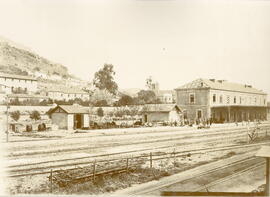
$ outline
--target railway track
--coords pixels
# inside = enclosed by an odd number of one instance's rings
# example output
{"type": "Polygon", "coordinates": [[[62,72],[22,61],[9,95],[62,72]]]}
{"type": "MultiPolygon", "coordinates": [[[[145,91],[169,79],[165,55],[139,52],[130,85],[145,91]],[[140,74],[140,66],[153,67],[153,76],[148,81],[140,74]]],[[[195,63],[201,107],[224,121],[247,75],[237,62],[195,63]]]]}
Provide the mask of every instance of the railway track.
{"type": "MultiPolygon", "coordinates": [[[[109,147],[125,146],[126,145],[153,144],[167,142],[175,143],[174,146],[187,145],[190,143],[194,143],[193,138],[199,137],[200,139],[194,142],[201,143],[207,141],[215,140],[220,140],[217,138],[213,138],[220,136],[223,140],[226,139],[230,140],[235,138],[240,139],[245,139],[247,135],[245,128],[237,128],[237,129],[226,131],[226,132],[220,130],[212,132],[204,133],[202,132],[184,136],[181,133],[175,134],[171,137],[155,137],[158,139],[149,139],[151,140],[140,139],[132,142],[128,142],[124,139],[117,142],[97,142],[94,144],[80,145],[84,142],[76,143],[81,146],[74,146],[74,144],[64,145],[54,145],[54,149],[44,150],[43,146],[37,147],[27,147],[27,149],[31,149],[31,151],[14,151],[11,147],[9,157],[17,157],[31,155],[31,156],[36,155],[44,155],[55,153],[74,152],[91,150],[109,147]],[[41,150],[36,150],[36,148],[43,149],[41,150]]],[[[265,134],[265,130],[270,130],[270,126],[265,126],[259,131],[259,135],[265,134]]],[[[20,149],[20,146],[15,148],[20,149]]],[[[48,148],[46,145],[44,148],[48,148]]]]}
{"type": "MultiPolygon", "coordinates": [[[[111,131],[110,129],[106,130],[92,130],[95,132],[99,132],[99,133],[95,135],[88,136],[86,135],[91,134],[91,131],[85,132],[84,130],[80,130],[87,136],[75,136],[75,135],[71,137],[55,136],[47,136],[51,138],[46,138],[43,136],[39,136],[41,137],[35,136],[39,139],[31,138],[33,139],[21,140],[10,140],[9,143],[29,142],[48,141],[63,139],[83,139],[86,137],[103,137],[107,136],[114,137],[112,136],[132,135],[138,135],[143,134],[141,135],[147,134],[156,133],[155,134],[167,132],[178,132],[194,130],[194,128],[192,127],[176,127],[163,130],[165,129],[160,127],[158,131],[154,128],[138,128],[138,131],[128,131],[130,132],[124,131],[117,131],[116,129],[113,131],[118,133],[110,133],[111,131]],[[145,131],[145,129],[149,130],[150,131],[145,131]]],[[[214,127],[211,129],[216,130],[224,130],[232,128],[230,127],[214,127]]],[[[262,123],[261,126],[270,126],[269,123],[262,123]]],[[[246,127],[241,125],[238,127],[246,128],[246,127]]],[[[26,134],[25,137],[29,137],[26,134]]],[[[128,127],[127,130],[129,129],[128,127]]]]}
{"type": "MultiPolygon", "coordinates": [[[[56,171],[62,169],[73,169],[77,167],[83,167],[91,165],[96,159],[99,162],[106,162],[115,160],[119,160],[119,158],[129,158],[132,153],[133,158],[140,157],[144,157],[146,156],[141,154],[145,153],[149,153],[150,150],[145,150],[143,151],[127,151],[123,153],[105,154],[100,154],[95,156],[89,157],[77,157],[79,158],[52,160],[48,161],[31,163],[20,165],[21,164],[16,165],[12,165],[7,168],[7,171],[10,177],[18,177],[34,175],[47,174],[52,170],[56,171]]],[[[203,154],[211,152],[222,151],[226,151],[244,149],[250,148],[253,149],[260,147],[262,145],[270,145],[269,141],[268,143],[262,143],[243,145],[233,145],[221,146],[213,148],[202,148],[193,150],[179,151],[174,152],[174,157],[180,157],[185,156],[188,154],[194,155],[195,154],[203,154]]],[[[152,155],[157,157],[152,160],[164,159],[168,158],[163,156],[165,153],[160,153],[160,150],[156,155],[154,151],[152,155]],[[162,156],[161,159],[157,156],[162,156]]]]}
{"type": "MultiPolygon", "coordinates": [[[[204,191],[208,188],[213,186],[224,182],[229,181],[238,176],[240,176],[253,170],[265,166],[265,161],[261,158],[256,158],[251,156],[246,158],[233,161],[224,165],[217,165],[212,168],[206,169],[198,173],[192,173],[193,169],[191,171],[191,176],[187,176],[183,178],[174,179],[156,183],[143,187],[140,186],[136,189],[131,190],[118,193],[115,194],[119,195],[137,196],[140,195],[159,195],[166,192],[171,191],[177,192],[178,191],[187,192],[204,191]],[[224,176],[224,172],[228,173],[229,172],[233,172],[233,174],[229,174],[228,176],[224,176]]],[[[185,175],[189,173],[187,172],[185,175]]]]}

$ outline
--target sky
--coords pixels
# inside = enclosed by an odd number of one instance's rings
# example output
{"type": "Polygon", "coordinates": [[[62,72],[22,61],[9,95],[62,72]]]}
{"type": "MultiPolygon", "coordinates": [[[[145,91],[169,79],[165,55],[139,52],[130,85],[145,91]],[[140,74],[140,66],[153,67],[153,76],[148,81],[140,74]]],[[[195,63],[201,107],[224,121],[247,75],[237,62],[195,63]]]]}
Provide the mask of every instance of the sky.
{"type": "Polygon", "coordinates": [[[159,83],[161,89],[173,89],[198,78],[210,78],[223,79],[233,82],[249,84],[270,94],[270,1],[250,0],[211,0],[188,0],[95,0],[0,0],[0,35],[29,48],[45,58],[64,65],[69,69],[70,73],[86,80],[92,80],[95,72],[99,70],[105,63],[113,64],[116,72],[115,79],[121,89],[126,88],[145,88],[146,78],[150,76],[159,83]]]}

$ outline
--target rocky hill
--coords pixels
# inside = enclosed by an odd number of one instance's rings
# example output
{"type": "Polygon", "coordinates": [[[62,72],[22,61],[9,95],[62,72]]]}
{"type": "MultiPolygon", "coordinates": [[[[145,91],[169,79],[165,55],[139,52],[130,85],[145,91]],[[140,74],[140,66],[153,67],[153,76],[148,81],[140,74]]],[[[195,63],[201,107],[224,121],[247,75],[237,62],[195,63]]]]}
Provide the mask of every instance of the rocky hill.
{"type": "Polygon", "coordinates": [[[54,63],[42,57],[28,49],[16,43],[2,37],[0,37],[0,72],[16,74],[23,75],[42,76],[43,78],[47,75],[49,79],[51,75],[60,78],[68,78],[73,77],[68,73],[68,69],[64,66],[60,64],[54,63]]]}

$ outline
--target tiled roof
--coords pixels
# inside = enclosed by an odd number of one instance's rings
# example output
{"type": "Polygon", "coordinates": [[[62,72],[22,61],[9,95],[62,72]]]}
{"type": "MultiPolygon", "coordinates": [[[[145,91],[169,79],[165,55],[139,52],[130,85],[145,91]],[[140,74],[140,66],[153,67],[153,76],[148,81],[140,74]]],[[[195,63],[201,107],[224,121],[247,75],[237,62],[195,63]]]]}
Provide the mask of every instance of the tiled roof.
{"type": "Polygon", "coordinates": [[[54,112],[57,108],[60,108],[66,112],[66,113],[71,114],[78,114],[76,113],[83,114],[87,114],[89,113],[89,109],[88,107],[84,107],[79,105],[59,105],[54,108],[55,109],[49,110],[49,114],[50,113],[54,112]]]}
{"type": "Polygon", "coordinates": [[[245,85],[237,83],[228,82],[224,80],[200,79],[202,78],[200,78],[177,88],[176,89],[176,90],[181,89],[187,89],[206,88],[222,90],[233,91],[249,93],[260,94],[267,94],[260,90],[256,89],[249,85],[245,85]]]}
{"type": "Polygon", "coordinates": [[[30,76],[16,75],[12,74],[0,73],[0,77],[3,78],[3,77],[8,78],[18,79],[29,80],[33,80],[35,81],[38,80],[30,76]]]}
{"type": "Polygon", "coordinates": [[[169,112],[173,110],[175,108],[179,111],[181,111],[179,107],[177,105],[173,104],[148,104],[147,106],[146,104],[142,110],[144,112],[169,112]]]}

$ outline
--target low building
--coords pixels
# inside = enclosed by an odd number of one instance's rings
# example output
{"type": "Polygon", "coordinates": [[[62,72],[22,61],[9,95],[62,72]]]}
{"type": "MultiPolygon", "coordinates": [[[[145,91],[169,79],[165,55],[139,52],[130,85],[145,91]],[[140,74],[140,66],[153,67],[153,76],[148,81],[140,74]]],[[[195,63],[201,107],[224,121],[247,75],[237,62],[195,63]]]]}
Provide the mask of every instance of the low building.
{"type": "Polygon", "coordinates": [[[12,93],[24,93],[28,94],[31,93],[35,93],[37,90],[37,79],[34,78],[29,76],[16,75],[3,73],[0,73],[0,84],[1,84],[9,88],[10,88],[12,93]]]}
{"type": "Polygon", "coordinates": [[[196,119],[207,119],[212,118],[216,122],[228,122],[253,121],[258,119],[262,120],[266,120],[267,116],[267,94],[262,91],[252,87],[251,85],[240,84],[236,83],[228,82],[224,80],[206,79],[197,79],[180,87],[176,89],[177,95],[176,104],[183,110],[184,118],[194,121],[196,119]]]}
{"type": "Polygon", "coordinates": [[[48,111],[48,113],[51,119],[53,124],[57,125],[59,129],[65,129],[69,130],[85,128],[89,128],[90,123],[89,118],[89,108],[75,104],[73,105],[59,105],[52,109],[48,111]]]}
{"type": "Polygon", "coordinates": [[[177,105],[173,104],[152,104],[150,105],[145,105],[143,109],[142,110],[142,118],[144,123],[149,122],[179,122],[182,118],[182,114],[180,109],[177,105]]]}
{"type": "Polygon", "coordinates": [[[43,90],[44,91],[46,96],[47,96],[54,101],[55,100],[61,100],[65,101],[77,99],[80,99],[84,101],[89,100],[89,94],[83,90],[79,89],[80,88],[70,87],[71,88],[65,87],[50,87],[43,90]]]}

